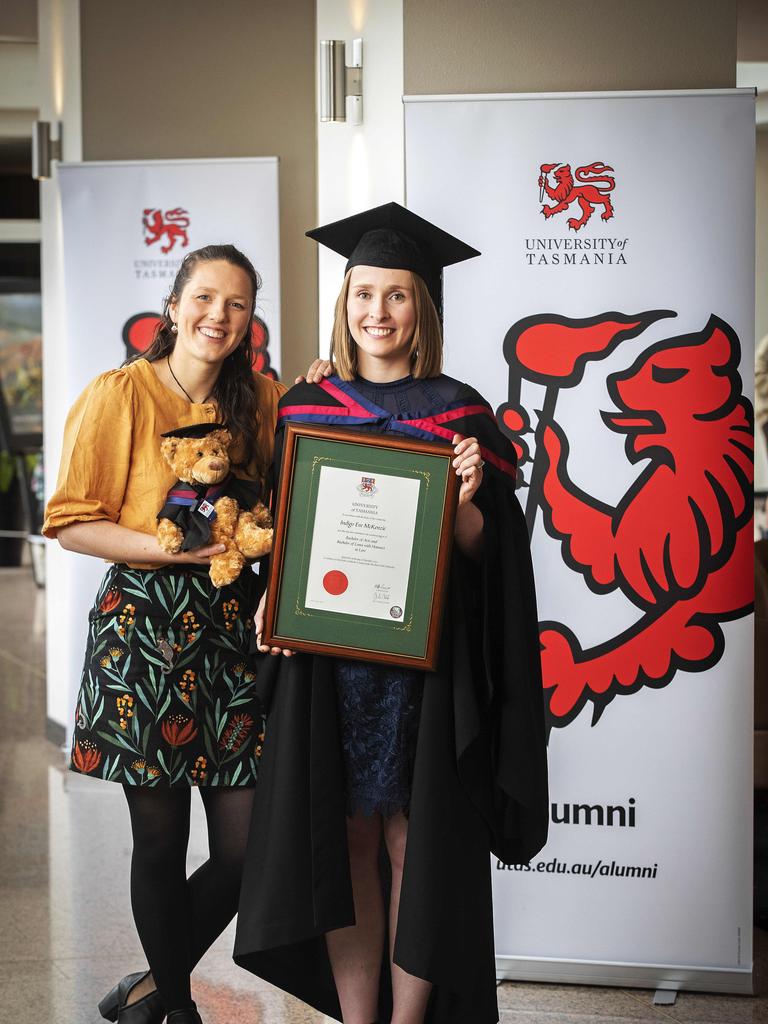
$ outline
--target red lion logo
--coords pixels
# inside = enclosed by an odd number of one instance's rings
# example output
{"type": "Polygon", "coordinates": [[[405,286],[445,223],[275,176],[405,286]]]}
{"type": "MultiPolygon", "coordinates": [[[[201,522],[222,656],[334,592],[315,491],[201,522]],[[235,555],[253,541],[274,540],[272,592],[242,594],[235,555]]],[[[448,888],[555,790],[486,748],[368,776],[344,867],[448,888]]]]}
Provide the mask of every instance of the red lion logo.
{"type": "Polygon", "coordinates": [[[572,217],[568,219],[568,227],[577,232],[590,219],[596,205],[603,205],[601,219],[605,221],[610,220],[614,214],[614,209],[608,194],[615,188],[615,178],[604,173],[614,169],[598,161],[589,165],[578,167],[575,172],[576,181],[585,183],[576,187],[570,165],[542,164],[538,181],[540,189],[540,202],[544,202],[544,193],[556,203],[552,206],[542,205],[542,213],[546,219],[566,210],[574,201],[578,201],[583,214],[578,218],[572,217]],[[549,184],[548,176],[553,170],[556,183],[554,187],[549,184]]]}
{"type": "MultiPolygon", "coordinates": [[[[143,312],[130,317],[123,326],[122,337],[126,350],[127,358],[142,354],[150,347],[162,322],[162,318],[159,314],[151,312],[143,312]]],[[[276,371],[271,367],[269,347],[269,329],[264,321],[255,315],[252,322],[252,333],[251,340],[253,352],[253,369],[273,379],[278,379],[276,371]]]]}
{"type": "Polygon", "coordinates": [[[561,542],[564,561],[597,595],[619,590],[640,610],[639,619],[625,632],[585,651],[570,628],[559,622],[540,622],[543,676],[551,724],[562,727],[573,719],[589,700],[593,705],[593,725],[615,695],[668,684],[678,670],[703,671],[718,663],[725,647],[720,623],[746,615],[753,604],[753,539],[751,531],[753,455],[752,414],[737,371],[741,350],[734,329],[714,315],[700,332],[663,340],[645,350],[627,370],[610,375],[607,388],[617,410],[601,414],[608,429],[626,435],[625,448],[629,462],[648,464],[614,509],[583,491],[568,477],[568,439],[553,416],[558,390],[579,384],[588,360],[604,358],[624,339],[638,335],[657,319],[676,315],[668,311],[650,311],[633,317],[612,313],[583,321],[550,315],[530,317],[514,325],[506,336],[504,352],[510,367],[510,402],[499,409],[500,419],[525,464],[531,465],[526,513],[530,530],[540,507],[547,533],[561,542]],[[547,386],[536,432],[536,456],[532,463],[522,434],[531,433],[527,414],[518,407],[522,377],[547,386]]]}
{"type": "Polygon", "coordinates": [[[157,208],[150,208],[144,209],[142,222],[145,235],[145,245],[150,246],[165,237],[168,243],[160,248],[165,255],[173,249],[178,240],[183,248],[188,246],[189,242],[187,232],[190,222],[188,211],[179,207],[164,212],[157,208]]]}

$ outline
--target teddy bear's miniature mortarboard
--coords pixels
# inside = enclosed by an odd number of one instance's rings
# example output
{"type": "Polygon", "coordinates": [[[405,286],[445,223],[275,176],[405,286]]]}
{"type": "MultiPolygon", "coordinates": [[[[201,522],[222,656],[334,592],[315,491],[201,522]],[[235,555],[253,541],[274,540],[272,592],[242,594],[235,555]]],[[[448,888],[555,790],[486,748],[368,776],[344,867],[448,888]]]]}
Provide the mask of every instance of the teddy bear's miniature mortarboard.
{"type": "Polygon", "coordinates": [[[172,437],[177,438],[203,438],[215,431],[226,429],[222,423],[199,423],[183,427],[175,428],[161,434],[161,437],[166,438],[172,437]]]}
{"type": "Polygon", "coordinates": [[[306,232],[306,235],[348,259],[345,272],[356,266],[368,266],[411,271],[418,274],[425,282],[439,314],[442,314],[442,276],[443,268],[480,255],[479,251],[395,202],[392,202],[306,232]]]}

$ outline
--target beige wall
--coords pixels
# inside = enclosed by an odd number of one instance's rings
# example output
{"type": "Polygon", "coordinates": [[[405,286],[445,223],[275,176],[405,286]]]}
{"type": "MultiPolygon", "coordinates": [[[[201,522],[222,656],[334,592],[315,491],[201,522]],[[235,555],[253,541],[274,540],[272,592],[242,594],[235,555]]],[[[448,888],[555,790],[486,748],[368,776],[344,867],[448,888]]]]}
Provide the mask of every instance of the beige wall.
{"type": "Polygon", "coordinates": [[[765,0],[738,0],[738,14],[737,37],[738,61],[762,62],[768,60],[768,7],[765,0]]]}
{"type": "Polygon", "coordinates": [[[37,41],[37,3],[32,0],[3,0],[0,10],[0,39],[10,39],[30,41],[37,41]]]}
{"type": "Polygon", "coordinates": [[[179,3],[148,0],[81,0],[83,156],[84,160],[271,156],[280,157],[283,378],[292,380],[316,353],[317,288],[315,247],[303,234],[316,223],[314,57],[315,47],[314,0],[191,0],[179,3]]]}
{"type": "Polygon", "coordinates": [[[577,3],[549,3],[533,0],[404,0],[405,93],[416,94],[730,87],[735,85],[736,41],[736,0],[581,0],[577,3]]]}

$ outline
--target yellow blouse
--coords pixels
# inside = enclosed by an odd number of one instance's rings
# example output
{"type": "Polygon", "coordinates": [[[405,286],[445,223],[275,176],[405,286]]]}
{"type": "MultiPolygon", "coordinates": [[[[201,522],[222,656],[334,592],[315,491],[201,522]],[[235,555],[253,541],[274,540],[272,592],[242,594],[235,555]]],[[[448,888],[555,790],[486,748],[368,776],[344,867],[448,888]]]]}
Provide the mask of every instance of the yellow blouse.
{"type": "MultiPolygon", "coordinates": [[[[42,534],[53,539],[60,528],[75,522],[107,520],[140,532],[155,534],[156,517],[177,477],[160,452],[160,434],[177,427],[217,421],[217,406],[213,403],[190,403],[162,384],[149,361],[142,359],[98,376],[78,398],[67,417],[57,487],[47,506],[42,534]]],[[[256,372],[254,376],[260,413],[257,447],[271,462],[278,402],[286,387],[256,372]]],[[[254,479],[256,475],[255,466],[238,475],[254,479]]]]}

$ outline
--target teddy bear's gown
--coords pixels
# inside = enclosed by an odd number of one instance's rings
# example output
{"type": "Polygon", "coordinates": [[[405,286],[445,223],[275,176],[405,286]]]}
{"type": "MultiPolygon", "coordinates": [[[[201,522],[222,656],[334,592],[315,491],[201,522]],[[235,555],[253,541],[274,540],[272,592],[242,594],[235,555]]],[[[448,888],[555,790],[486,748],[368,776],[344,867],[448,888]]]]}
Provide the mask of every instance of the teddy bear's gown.
{"type": "MultiPolygon", "coordinates": [[[[111,564],[107,570],[89,615],[87,647],[76,709],[70,768],[77,772],[122,784],[148,786],[252,786],[256,780],[264,727],[251,656],[253,614],[264,585],[256,573],[245,570],[232,585],[218,589],[211,584],[206,565],[150,566],[111,564]]],[[[54,538],[58,529],[77,521],[108,520],[154,536],[157,514],[176,475],[159,452],[160,434],[175,427],[217,421],[215,405],[191,403],[163,387],[150,363],[142,359],[97,377],[74,404],[67,421],[57,488],[48,505],[43,534],[54,538]]],[[[257,373],[255,377],[261,415],[258,443],[265,454],[271,454],[277,402],[285,388],[257,373]]]]}
{"type": "MultiPolygon", "coordinates": [[[[474,564],[454,544],[437,669],[430,674],[311,655],[263,659],[258,684],[268,706],[268,728],[242,885],[235,951],[235,962],[338,1020],[342,1019],[326,949],[325,933],[354,923],[345,820],[348,811],[409,812],[409,832],[393,959],[406,971],[435,984],[426,1019],[431,1024],[497,1024],[489,850],[505,862],[524,863],[545,843],[548,820],[547,776],[537,620],[527,530],[515,493],[515,454],[486,402],[469,386],[444,376],[375,385],[360,379],[295,385],[280,402],[280,424],[291,419],[450,441],[454,432],[479,438],[485,463],[483,482],[474,499],[484,516],[482,560],[474,564]]],[[[389,971],[382,971],[379,1020],[391,1018],[389,971]]],[[[281,430],[276,441],[276,464],[281,448],[281,430]]]]}

